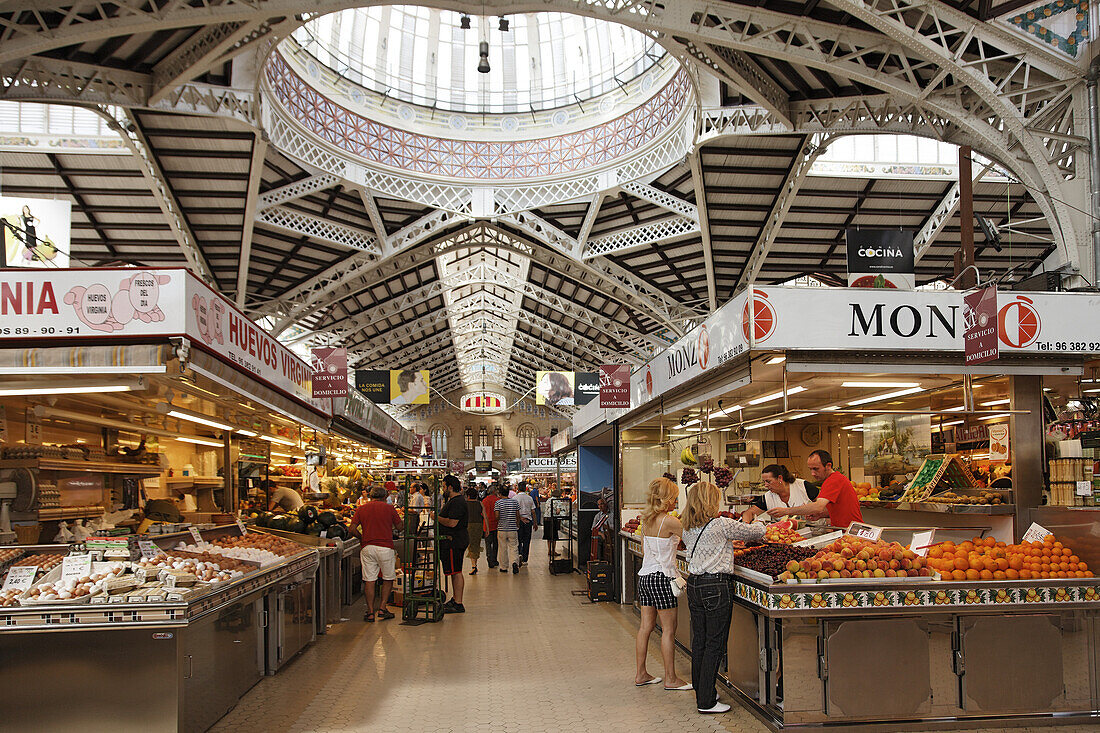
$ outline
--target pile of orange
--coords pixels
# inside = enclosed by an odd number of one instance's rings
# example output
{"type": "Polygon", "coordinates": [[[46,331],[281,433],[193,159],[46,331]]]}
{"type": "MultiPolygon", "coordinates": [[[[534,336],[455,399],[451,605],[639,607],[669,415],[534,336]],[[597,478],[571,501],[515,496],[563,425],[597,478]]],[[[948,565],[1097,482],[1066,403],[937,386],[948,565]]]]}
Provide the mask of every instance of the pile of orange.
{"type": "Polygon", "coordinates": [[[1009,545],[991,538],[977,538],[956,544],[950,541],[939,543],[930,548],[927,555],[929,566],[937,570],[945,580],[1018,580],[1061,578],[1080,578],[1093,576],[1086,563],[1054,536],[1050,535],[1041,541],[1009,545]]]}

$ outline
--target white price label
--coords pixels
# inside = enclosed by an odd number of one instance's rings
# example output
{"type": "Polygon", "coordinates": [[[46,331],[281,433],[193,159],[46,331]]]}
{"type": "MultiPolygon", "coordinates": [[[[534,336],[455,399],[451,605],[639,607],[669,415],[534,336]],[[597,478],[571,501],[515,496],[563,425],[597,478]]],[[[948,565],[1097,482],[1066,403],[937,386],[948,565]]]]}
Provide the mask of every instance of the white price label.
{"type": "Polygon", "coordinates": [[[92,558],[90,554],[86,555],[66,556],[62,561],[61,581],[64,582],[70,580],[76,581],[91,574],[91,570],[92,558]]]}
{"type": "Polygon", "coordinates": [[[917,555],[923,557],[927,556],[928,550],[934,543],[935,528],[926,531],[914,532],[911,543],[910,548],[917,555]]]}
{"type": "Polygon", "coordinates": [[[1048,536],[1052,535],[1053,533],[1034,522],[1025,533],[1023,537],[1023,541],[1028,542],[1041,542],[1048,536]]]}
{"type": "Polygon", "coordinates": [[[1076,481],[1076,495],[1084,497],[1093,495],[1093,489],[1091,481],[1076,481]]]}
{"type": "Polygon", "coordinates": [[[196,527],[192,526],[188,528],[188,529],[196,544],[200,544],[204,541],[199,531],[196,527]]]}
{"type": "Polygon", "coordinates": [[[847,529],[847,534],[853,536],[874,542],[878,540],[882,534],[883,528],[857,522],[852,522],[847,529]]]}
{"type": "Polygon", "coordinates": [[[245,523],[240,519],[236,519],[236,523],[240,531],[242,536],[247,534],[245,523]]]}
{"type": "Polygon", "coordinates": [[[24,591],[30,588],[33,583],[36,574],[38,570],[38,566],[21,566],[19,567],[14,567],[9,570],[2,587],[4,591],[15,589],[16,590],[24,591]]]}
{"type": "Polygon", "coordinates": [[[152,540],[139,540],[138,543],[143,559],[150,560],[164,553],[152,540]]]}

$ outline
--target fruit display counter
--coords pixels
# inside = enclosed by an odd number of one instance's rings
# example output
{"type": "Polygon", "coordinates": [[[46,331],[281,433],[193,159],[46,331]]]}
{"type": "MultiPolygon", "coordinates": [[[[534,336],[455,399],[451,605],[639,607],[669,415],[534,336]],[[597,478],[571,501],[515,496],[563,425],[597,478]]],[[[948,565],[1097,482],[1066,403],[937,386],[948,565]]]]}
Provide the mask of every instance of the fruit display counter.
{"type": "Polygon", "coordinates": [[[51,563],[68,552],[67,546],[53,545],[0,549],[0,558],[18,549],[20,555],[11,564],[35,562],[39,570],[16,605],[0,606],[0,708],[11,726],[34,730],[84,729],[90,724],[118,731],[205,730],[230,709],[265,673],[272,673],[314,637],[313,585],[318,563],[318,551],[275,537],[249,532],[243,535],[236,524],[202,531],[200,543],[190,533],[156,536],[129,560],[91,563],[86,578],[66,575],[67,563],[51,563]]]}
{"type": "MultiPolygon", "coordinates": [[[[740,552],[724,682],[747,704],[776,728],[848,724],[912,725],[981,719],[986,727],[1069,720],[1095,722],[1100,696],[1097,643],[1100,639],[1100,583],[1071,544],[1054,537],[1035,543],[938,543],[928,548],[934,557],[923,558],[899,544],[846,538],[818,550],[770,544],[740,552]],[[881,687],[889,679],[889,694],[867,694],[881,687]],[[858,566],[876,566],[868,578],[858,566]],[[949,553],[953,570],[945,571],[949,553]]],[[[640,557],[638,540],[623,534],[624,550],[640,557]]],[[[678,627],[677,640],[691,637],[678,627]]],[[[679,624],[690,623],[685,609],[679,624]]]]}

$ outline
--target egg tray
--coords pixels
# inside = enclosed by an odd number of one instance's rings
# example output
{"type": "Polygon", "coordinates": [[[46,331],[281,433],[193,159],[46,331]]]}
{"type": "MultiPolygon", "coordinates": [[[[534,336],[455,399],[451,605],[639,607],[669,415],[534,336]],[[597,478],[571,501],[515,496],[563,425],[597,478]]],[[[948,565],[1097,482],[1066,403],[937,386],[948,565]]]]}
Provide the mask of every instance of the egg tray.
{"type": "MultiPolygon", "coordinates": [[[[76,599],[35,600],[30,598],[30,588],[19,598],[20,606],[67,606],[88,604],[92,598],[104,593],[102,589],[76,599]]],[[[36,581],[32,587],[46,583],[54,582],[61,579],[62,565],[58,565],[41,578],[36,581]]],[[[102,562],[92,562],[91,573],[108,571],[114,563],[102,562]]]]}

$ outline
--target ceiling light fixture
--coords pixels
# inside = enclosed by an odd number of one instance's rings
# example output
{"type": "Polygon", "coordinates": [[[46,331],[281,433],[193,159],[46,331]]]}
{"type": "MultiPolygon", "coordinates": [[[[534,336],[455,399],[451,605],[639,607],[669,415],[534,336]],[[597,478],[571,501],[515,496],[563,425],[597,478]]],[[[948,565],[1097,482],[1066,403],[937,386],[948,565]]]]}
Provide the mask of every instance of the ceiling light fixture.
{"type": "Polygon", "coordinates": [[[990,415],[978,418],[984,422],[986,420],[991,420],[1001,418],[1010,417],[1010,413],[1000,413],[998,414],[990,415]]]}
{"type": "Polygon", "coordinates": [[[782,355],[776,356],[766,362],[767,365],[774,365],[782,363],[786,360],[786,357],[782,355]]]}
{"type": "Polygon", "coordinates": [[[889,399],[906,395],[912,394],[923,391],[923,388],[918,386],[889,393],[847,402],[849,406],[856,406],[889,399]]]}
{"type": "Polygon", "coordinates": [[[269,442],[295,447],[297,447],[296,443],[287,439],[275,436],[263,434],[260,434],[258,437],[269,442]]]}
{"type": "Polygon", "coordinates": [[[131,384],[113,384],[109,385],[60,386],[52,387],[30,387],[12,386],[0,387],[0,397],[10,397],[44,395],[77,394],[118,392],[132,391],[136,388],[131,384]]]}
{"type": "Polygon", "coordinates": [[[215,440],[184,436],[178,436],[174,440],[212,447],[223,447],[224,443],[215,440]]]}
{"type": "Polygon", "coordinates": [[[847,430],[851,430],[860,429],[864,428],[862,423],[857,423],[847,426],[843,426],[842,429],[847,430]]]}
{"type": "Polygon", "coordinates": [[[910,382],[875,382],[853,381],[844,381],[841,386],[847,388],[910,388],[920,386],[920,383],[910,382]]]}
{"type": "Polygon", "coordinates": [[[205,415],[187,410],[165,403],[161,403],[157,405],[158,411],[165,413],[169,416],[223,430],[233,430],[235,427],[227,423],[205,415]]]}
{"type": "MultiPolygon", "coordinates": [[[[779,392],[763,396],[749,401],[749,405],[756,405],[782,398],[785,393],[781,391],[779,392]]],[[[797,386],[789,389],[786,393],[788,396],[806,391],[806,388],[801,386],[797,386]]]]}
{"type": "Polygon", "coordinates": [[[751,430],[781,423],[784,420],[780,419],[774,419],[749,425],[745,425],[745,430],[751,430]]]}
{"type": "Polygon", "coordinates": [[[471,19],[468,15],[464,14],[460,18],[460,29],[465,30],[469,30],[471,27],[471,19]]]}
{"type": "Polygon", "coordinates": [[[792,416],[788,419],[800,419],[817,415],[813,412],[802,412],[804,413],[799,413],[792,416]]]}
{"type": "Polygon", "coordinates": [[[250,430],[242,429],[237,429],[236,431],[237,433],[246,437],[253,438],[257,437],[258,433],[250,430]]]}
{"type": "Polygon", "coordinates": [[[981,403],[979,404],[984,407],[988,407],[1007,404],[1011,401],[1008,397],[1003,399],[994,400],[981,403]]]}
{"type": "Polygon", "coordinates": [[[479,57],[480,57],[477,69],[478,73],[486,74],[491,71],[488,58],[489,50],[489,45],[487,41],[481,41],[479,44],[479,57]]]}
{"type": "Polygon", "coordinates": [[[932,426],[932,430],[938,431],[950,426],[961,424],[965,421],[962,420],[956,420],[938,424],[932,426]]]}

